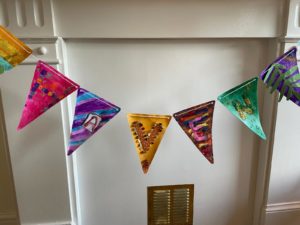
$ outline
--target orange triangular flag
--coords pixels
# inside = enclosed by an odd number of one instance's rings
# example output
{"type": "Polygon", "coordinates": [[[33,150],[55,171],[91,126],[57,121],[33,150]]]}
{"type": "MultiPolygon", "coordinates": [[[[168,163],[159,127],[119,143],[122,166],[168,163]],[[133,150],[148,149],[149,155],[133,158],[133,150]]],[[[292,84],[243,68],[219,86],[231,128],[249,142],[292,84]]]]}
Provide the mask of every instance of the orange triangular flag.
{"type": "Polygon", "coordinates": [[[138,114],[128,114],[128,120],[131,131],[135,144],[136,150],[138,154],[142,167],[144,173],[147,174],[148,170],[156,152],[166,130],[171,119],[171,116],[167,115],[138,114]]]}
{"type": "Polygon", "coordinates": [[[32,50],[21,41],[12,34],[6,29],[2,26],[0,24],[0,74],[1,74],[11,69],[22,62],[24,60],[32,53],[32,50]]]}

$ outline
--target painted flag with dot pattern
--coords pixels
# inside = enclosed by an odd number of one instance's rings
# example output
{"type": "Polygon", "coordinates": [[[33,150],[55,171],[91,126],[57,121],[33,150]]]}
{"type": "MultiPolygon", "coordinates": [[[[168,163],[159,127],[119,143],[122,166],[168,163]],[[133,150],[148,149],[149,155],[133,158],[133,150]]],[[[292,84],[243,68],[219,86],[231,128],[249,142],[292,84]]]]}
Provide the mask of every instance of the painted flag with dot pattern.
{"type": "Polygon", "coordinates": [[[17,129],[19,130],[23,128],[49,109],[57,103],[66,97],[79,88],[79,85],[74,82],[65,76],[49,65],[42,61],[38,61],[36,67],[34,75],[28,95],[25,103],[20,121],[17,129]]]}

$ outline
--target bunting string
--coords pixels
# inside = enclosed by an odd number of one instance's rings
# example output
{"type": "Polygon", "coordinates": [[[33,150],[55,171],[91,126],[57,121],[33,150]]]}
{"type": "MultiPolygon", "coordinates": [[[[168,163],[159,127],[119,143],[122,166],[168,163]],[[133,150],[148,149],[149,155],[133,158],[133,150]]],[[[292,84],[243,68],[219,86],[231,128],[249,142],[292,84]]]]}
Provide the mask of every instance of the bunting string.
{"type": "MultiPolygon", "coordinates": [[[[35,71],[32,80],[17,129],[22,129],[59,102],[77,90],[77,96],[73,121],[67,154],[70,155],[76,150],[102,127],[119,113],[121,109],[114,104],[85,89],[46,63],[40,60],[32,54],[32,50],[2,26],[0,26],[0,75],[12,69],[26,59],[30,55],[37,60],[35,71]]],[[[267,140],[261,124],[258,105],[257,87],[259,78],[265,83],[266,87],[270,89],[270,93],[279,92],[279,102],[285,96],[287,100],[290,100],[300,107],[300,76],[296,58],[297,50],[296,46],[291,49],[279,57],[262,71],[259,75],[236,86],[218,96],[218,101],[227,108],[229,112],[263,140],[267,140]]],[[[157,151],[160,143],[167,129],[172,117],[169,115],[159,115],[149,114],[131,113],[127,115],[130,130],[143,172],[147,173],[157,151]]],[[[214,163],[212,132],[215,101],[212,100],[180,111],[173,114],[173,116],[184,132],[206,159],[212,164],[214,163]]]]}

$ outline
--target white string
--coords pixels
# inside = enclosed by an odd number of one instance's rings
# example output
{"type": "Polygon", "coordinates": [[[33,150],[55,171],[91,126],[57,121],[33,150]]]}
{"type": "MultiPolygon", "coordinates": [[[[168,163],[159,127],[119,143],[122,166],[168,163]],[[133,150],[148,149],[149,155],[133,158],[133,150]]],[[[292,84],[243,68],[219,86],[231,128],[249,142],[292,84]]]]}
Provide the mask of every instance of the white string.
{"type": "Polygon", "coordinates": [[[41,60],[32,53],[30,56],[31,57],[32,57],[36,60],[38,61],[41,60]]]}

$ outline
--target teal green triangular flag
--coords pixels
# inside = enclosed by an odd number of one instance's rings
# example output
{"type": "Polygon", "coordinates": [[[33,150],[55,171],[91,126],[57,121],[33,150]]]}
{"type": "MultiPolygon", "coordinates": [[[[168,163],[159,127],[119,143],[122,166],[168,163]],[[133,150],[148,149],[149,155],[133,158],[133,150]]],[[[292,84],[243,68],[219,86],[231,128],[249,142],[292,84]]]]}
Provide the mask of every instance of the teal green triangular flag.
{"type": "Polygon", "coordinates": [[[255,77],[225,92],[218,97],[218,99],[230,112],[247,126],[251,130],[263,139],[266,139],[266,136],[263,130],[261,125],[258,107],[257,94],[257,87],[258,79],[259,78],[255,77]]]}

